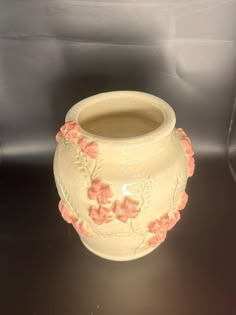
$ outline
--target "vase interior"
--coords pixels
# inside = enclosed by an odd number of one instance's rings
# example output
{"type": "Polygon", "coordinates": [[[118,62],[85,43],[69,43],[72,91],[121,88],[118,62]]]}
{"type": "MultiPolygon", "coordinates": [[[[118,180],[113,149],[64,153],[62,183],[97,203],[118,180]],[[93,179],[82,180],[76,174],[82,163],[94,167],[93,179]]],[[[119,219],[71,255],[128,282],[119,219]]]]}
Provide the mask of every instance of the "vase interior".
{"type": "Polygon", "coordinates": [[[164,117],[160,109],[154,104],[148,102],[144,99],[139,99],[134,97],[130,98],[126,96],[122,97],[112,97],[87,104],[80,113],[79,118],[79,123],[84,130],[94,135],[99,136],[113,138],[123,138],[141,136],[151,132],[160,127],[164,120],[164,117]]]}

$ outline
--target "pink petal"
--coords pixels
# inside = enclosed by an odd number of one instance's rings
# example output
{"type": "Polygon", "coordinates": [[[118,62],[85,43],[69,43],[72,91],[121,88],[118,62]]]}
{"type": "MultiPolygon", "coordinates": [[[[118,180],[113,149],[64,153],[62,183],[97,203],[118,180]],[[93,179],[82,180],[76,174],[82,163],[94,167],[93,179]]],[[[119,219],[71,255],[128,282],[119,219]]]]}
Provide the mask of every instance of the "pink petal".
{"type": "Polygon", "coordinates": [[[182,137],[187,137],[187,134],[185,132],[182,128],[178,128],[177,130],[182,137]]]}
{"type": "Polygon", "coordinates": [[[188,159],[188,176],[190,177],[194,174],[195,166],[195,162],[193,157],[189,156],[188,159]]]}
{"type": "Polygon", "coordinates": [[[63,136],[60,130],[56,135],[56,141],[59,142],[63,136]]]}
{"type": "Polygon", "coordinates": [[[113,220],[113,216],[111,212],[111,209],[110,209],[106,207],[100,207],[99,212],[101,216],[103,223],[107,223],[113,220]]]}
{"type": "Polygon", "coordinates": [[[102,184],[101,180],[93,180],[92,185],[92,189],[96,192],[100,190],[102,186],[102,184]]]}
{"type": "Polygon", "coordinates": [[[148,231],[151,233],[158,233],[159,229],[160,229],[160,225],[159,220],[155,220],[155,221],[150,222],[148,226],[148,231]]]}
{"type": "Polygon", "coordinates": [[[137,207],[137,203],[132,200],[128,199],[127,197],[124,202],[124,209],[127,210],[131,210],[137,207]]]}
{"type": "Polygon", "coordinates": [[[108,203],[107,200],[108,199],[106,199],[99,193],[97,196],[97,200],[99,205],[103,205],[108,203]]]}
{"type": "Polygon", "coordinates": [[[74,129],[79,132],[80,131],[80,127],[79,124],[78,124],[74,121],[69,121],[65,123],[65,125],[67,129],[68,130],[72,130],[74,129]]]}
{"type": "Polygon", "coordinates": [[[109,203],[109,198],[112,197],[112,193],[111,192],[110,187],[106,186],[107,187],[102,188],[98,194],[97,199],[98,199],[98,203],[102,205],[102,204],[106,204],[109,203]]]}
{"type": "Polygon", "coordinates": [[[133,210],[133,211],[128,213],[129,218],[135,218],[139,215],[140,211],[139,209],[137,209],[133,210]]]}
{"type": "Polygon", "coordinates": [[[109,186],[105,186],[101,191],[102,194],[108,198],[111,198],[113,195],[110,187],[109,186]]]}
{"type": "Polygon", "coordinates": [[[97,145],[95,142],[90,143],[86,148],[85,151],[88,156],[93,159],[96,159],[98,154],[97,145]]]}
{"type": "Polygon", "coordinates": [[[94,219],[98,219],[99,217],[98,209],[95,207],[91,207],[89,214],[89,216],[93,218],[94,219]]]}
{"type": "Polygon", "coordinates": [[[126,223],[128,219],[128,217],[124,215],[118,215],[117,218],[119,220],[122,222],[126,223]]]}
{"type": "Polygon", "coordinates": [[[134,201],[127,198],[126,198],[124,202],[124,208],[125,212],[129,218],[136,218],[138,215],[140,211],[141,210],[136,207],[138,207],[138,203],[134,201]]]}
{"type": "Polygon", "coordinates": [[[85,152],[85,150],[87,143],[87,139],[85,138],[81,138],[78,142],[78,144],[83,152],[84,150],[85,152]]]}
{"type": "Polygon", "coordinates": [[[69,132],[64,132],[64,134],[63,134],[65,138],[69,143],[70,141],[70,136],[69,132]]]}
{"type": "Polygon", "coordinates": [[[164,241],[166,237],[166,233],[164,231],[163,233],[156,235],[155,235],[149,239],[149,246],[151,247],[155,247],[159,245],[164,241]]]}
{"type": "Polygon", "coordinates": [[[67,223],[72,223],[77,221],[77,218],[76,218],[72,216],[67,208],[62,201],[60,201],[58,206],[59,210],[60,211],[63,218],[67,223]]]}
{"type": "Polygon", "coordinates": [[[109,186],[107,186],[105,187],[100,190],[100,194],[98,198],[99,203],[102,204],[107,204],[109,201],[109,197],[110,199],[113,195],[109,186]]]}
{"type": "Polygon", "coordinates": [[[183,130],[184,129],[179,128],[178,130],[180,134],[182,137],[182,142],[181,140],[183,147],[184,145],[185,150],[188,155],[193,156],[194,154],[193,150],[192,149],[191,141],[187,135],[183,130]]]}
{"type": "Polygon", "coordinates": [[[109,208],[101,206],[100,209],[100,213],[105,214],[112,212],[111,211],[109,208]]]}
{"type": "Polygon", "coordinates": [[[103,219],[99,218],[97,219],[93,218],[94,223],[98,225],[101,225],[103,223],[103,219]]]}
{"type": "Polygon", "coordinates": [[[106,215],[104,218],[103,222],[106,223],[108,223],[112,221],[113,220],[113,216],[111,215],[106,215]]]}
{"type": "Polygon", "coordinates": [[[101,207],[98,209],[95,208],[97,207],[92,207],[90,212],[89,214],[92,218],[94,222],[95,223],[99,225],[104,224],[102,223],[107,223],[113,220],[113,217],[111,213],[111,209],[105,207],[101,207]]]}
{"type": "Polygon", "coordinates": [[[78,133],[80,130],[80,126],[74,121],[69,121],[65,123],[60,129],[63,134],[66,132],[73,131],[71,130],[76,130],[78,133]]]}
{"type": "Polygon", "coordinates": [[[190,139],[187,137],[185,139],[184,137],[181,141],[182,144],[185,149],[186,153],[189,154],[193,155],[193,153],[190,139]]]}
{"type": "Polygon", "coordinates": [[[75,130],[70,130],[72,131],[68,131],[65,135],[66,140],[72,143],[75,142],[77,142],[78,134],[75,130]]]}
{"type": "Polygon", "coordinates": [[[67,129],[66,124],[62,125],[64,126],[61,126],[60,130],[62,133],[63,135],[65,131],[66,133],[67,129]]]}
{"type": "Polygon", "coordinates": [[[169,227],[169,219],[170,221],[168,214],[164,214],[159,220],[160,228],[160,230],[165,231],[167,231],[169,227]]]}
{"type": "Polygon", "coordinates": [[[192,146],[189,138],[186,138],[182,140],[182,145],[184,146],[186,154],[189,156],[193,156],[194,154],[193,149],[192,151],[192,146]]]}
{"type": "Polygon", "coordinates": [[[91,234],[84,223],[79,223],[79,221],[78,221],[74,223],[73,224],[73,225],[76,231],[81,234],[87,237],[90,237],[91,235],[91,234]]]}
{"type": "Polygon", "coordinates": [[[77,141],[78,133],[80,129],[79,125],[78,125],[73,121],[72,121],[64,124],[60,129],[60,130],[62,134],[65,138],[67,141],[71,142],[75,142],[77,141]]]}
{"type": "Polygon", "coordinates": [[[89,195],[89,199],[94,200],[97,198],[97,194],[99,193],[93,191],[93,190],[90,189],[88,193],[89,195]]]}
{"type": "Polygon", "coordinates": [[[115,201],[112,211],[114,212],[114,214],[118,215],[120,213],[121,209],[121,202],[117,200],[118,201],[115,201]]]}
{"type": "Polygon", "coordinates": [[[183,192],[182,196],[181,197],[181,202],[178,207],[178,210],[183,210],[184,209],[186,205],[188,200],[188,196],[186,192],[183,192]]]}
{"type": "Polygon", "coordinates": [[[76,125],[75,121],[68,121],[65,123],[65,127],[69,130],[74,129],[75,125],[76,125]]]}
{"type": "Polygon", "coordinates": [[[81,128],[79,124],[76,124],[75,126],[75,130],[78,132],[76,133],[80,132],[81,128]]]}
{"type": "Polygon", "coordinates": [[[174,216],[169,219],[168,230],[172,229],[179,220],[180,219],[180,215],[179,211],[176,211],[174,215],[174,216]]]}

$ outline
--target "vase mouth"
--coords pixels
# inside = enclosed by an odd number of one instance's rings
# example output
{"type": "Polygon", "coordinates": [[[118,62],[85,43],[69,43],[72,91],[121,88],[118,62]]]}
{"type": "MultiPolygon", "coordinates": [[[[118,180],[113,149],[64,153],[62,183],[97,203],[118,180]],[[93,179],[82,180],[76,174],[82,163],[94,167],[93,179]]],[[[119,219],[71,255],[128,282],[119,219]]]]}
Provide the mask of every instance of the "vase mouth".
{"type": "Polygon", "coordinates": [[[80,125],[82,134],[90,138],[94,141],[113,144],[136,144],[149,141],[158,141],[168,136],[174,129],[176,120],[174,112],[170,105],[160,98],[151,94],[135,91],[115,91],[101,93],[84,99],[73,106],[68,112],[66,116],[66,121],[74,120],[80,125]]]}

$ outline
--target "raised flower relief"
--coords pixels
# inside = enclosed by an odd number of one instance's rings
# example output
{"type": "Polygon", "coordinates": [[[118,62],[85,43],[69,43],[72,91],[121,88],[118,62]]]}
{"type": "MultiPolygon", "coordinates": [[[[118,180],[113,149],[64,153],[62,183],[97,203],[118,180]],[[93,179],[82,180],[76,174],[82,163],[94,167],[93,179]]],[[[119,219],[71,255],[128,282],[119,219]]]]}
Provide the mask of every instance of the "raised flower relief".
{"type": "Polygon", "coordinates": [[[61,214],[63,218],[67,223],[72,224],[76,231],[86,237],[91,237],[92,235],[92,234],[89,230],[85,222],[83,222],[79,219],[71,215],[70,211],[69,210],[62,201],[60,201],[58,207],[61,214]]]}
{"type": "Polygon", "coordinates": [[[101,181],[101,180],[96,179],[92,181],[92,187],[90,188],[88,193],[91,200],[97,200],[98,204],[102,205],[107,204],[110,202],[110,199],[113,195],[110,186],[106,185],[104,185],[101,181]]]}
{"type": "Polygon", "coordinates": [[[186,132],[181,128],[178,128],[177,130],[180,135],[184,138],[186,137],[187,138],[190,140],[187,136],[186,132]]]}
{"type": "Polygon", "coordinates": [[[188,196],[186,192],[183,192],[181,196],[181,200],[178,206],[178,210],[183,210],[185,207],[188,201],[188,196]]]}
{"type": "Polygon", "coordinates": [[[108,223],[112,221],[114,218],[114,217],[112,213],[111,209],[104,206],[99,206],[101,207],[97,208],[94,206],[92,206],[90,210],[89,215],[93,220],[95,224],[100,225],[104,223],[108,223]]]}
{"type": "Polygon", "coordinates": [[[164,214],[163,216],[149,223],[148,228],[148,232],[154,234],[156,234],[150,238],[148,242],[150,247],[155,247],[159,245],[165,240],[167,232],[168,231],[173,228],[175,224],[179,221],[180,217],[179,211],[177,211],[172,215],[164,214]]]}
{"type": "Polygon", "coordinates": [[[125,198],[123,202],[116,200],[113,207],[113,212],[116,216],[116,218],[122,222],[127,222],[129,218],[136,218],[140,212],[140,209],[138,209],[138,203],[130,199],[126,198],[125,198]]]}
{"type": "Polygon", "coordinates": [[[66,140],[67,141],[73,143],[73,142],[77,142],[80,130],[80,125],[78,124],[74,121],[68,121],[61,127],[59,132],[57,133],[56,137],[57,143],[63,136],[66,140]]]}
{"type": "Polygon", "coordinates": [[[80,138],[80,134],[81,128],[79,124],[78,124],[74,121],[67,121],[60,129],[60,130],[56,135],[56,141],[58,142],[64,137],[66,141],[73,143],[77,143],[81,150],[83,154],[91,158],[92,159],[97,159],[98,155],[98,147],[97,143],[93,142],[88,142],[88,139],[84,137],[80,138]]]}
{"type": "Polygon", "coordinates": [[[161,217],[160,218],[149,223],[148,227],[148,231],[151,233],[157,234],[160,230],[167,231],[171,229],[177,222],[180,218],[179,212],[177,210],[172,217],[167,214],[165,214],[161,217]]]}
{"type": "Polygon", "coordinates": [[[188,175],[189,177],[193,176],[195,168],[195,161],[193,157],[194,156],[189,156],[188,159],[188,175]]]}
{"type": "Polygon", "coordinates": [[[166,232],[164,231],[160,231],[160,232],[156,234],[149,239],[149,243],[148,241],[150,247],[155,247],[159,245],[165,240],[166,236],[166,232]]]}
{"type": "Polygon", "coordinates": [[[98,179],[92,181],[92,186],[88,192],[90,200],[96,200],[98,204],[97,206],[92,206],[90,209],[89,216],[93,219],[94,223],[99,224],[107,223],[113,221],[111,220],[117,219],[125,223],[130,219],[136,218],[140,212],[139,205],[139,203],[129,198],[126,198],[122,201],[116,200],[111,204],[110,198],[112,198],[113,194],[109,185],[104,184],[98,179]]]}
{"type": "Polygon", "coordinates": [[[62,133],[61,132],[60,130],[56,135],[56,137],[55,137],[57,142],[59,142],[63,137],[62,133]]]}
{"type": "Polygon", "coordinates": [[[86,224],[86,223],[78,221],[73,223],[72,223],[75,230],[80,234],[81,234],[86,237],[91,237],[92,235],[92,234],[89,230],[86,224]]]}
{"type": "Polygon", "coordinates": [[[81,150],[84,154],[88,156],[92,159],[96,159],[98,156],[98,147],[97,143],[93,142],[88,143],[88,141],[87,139],[83,137],[78,141],[79,147],[80,145],[81,150]]]}
{"type": "Polygon", "coordinates": [[[70,212],[63,202],[61,200],[58,205],[59,210],[61,214],[61,215],[66,222],[69,223],[73,223],[77,221],[78,219],[72,216],[70,212]]]}
{"type": "Polygon", "coordinates": [[[185,152],[187,156],[187,161],[188,173],[188,177],[190,177],[194,174],[195,166],[195,162],[193,157],[194,153],[194,152],[192,148],[191,141],[185,132],[182,128],[178,128],[177,130],[182,139],[181,142],[185,150],[185,152]]]}
{"type": "Polygon", "coordinates": [[[168,223],[167,227],[168,225],[167,231],[171,230],[176,224],[180,219],[180,215],[179,211],[175,211],[174,214],[168,216],[169,218],[168,223]]]}
{"type": "MultiPolygon", "coordinates": [[[[139,214],[141,210],[140,202],[133,200],[130,198],[125,198],[122,200],[112,200],[113,194],[110,186],[104,183],[96,177],[97,171],[101,166],[99,165],[98,150],[98,144],[86,138],[81,136],[81,127],[74,121],[68,121],[61,127],[59,132],[56,136],[57,141],[63,139],[68,142],[76,144],[76,164],[77,168],[80,172],[81,176],[85,176],[90,184],[90,188],[88,190],[88,195],[89,199],[95,201],[96,205],[91,205],[89,211],[89,215],[95,224],[99,225],[110,222],[116,219],[124,223],[125,223],[130,219],[135,219],[139,214]]],[[[87,237],[91,237],[91,233],[87,227],[85,222],[81,222],[81,220],[73,217],[67,207],[61,201],[59,208],[63,217],[68,223],[72,223],[77,232],[87,237]]]]}

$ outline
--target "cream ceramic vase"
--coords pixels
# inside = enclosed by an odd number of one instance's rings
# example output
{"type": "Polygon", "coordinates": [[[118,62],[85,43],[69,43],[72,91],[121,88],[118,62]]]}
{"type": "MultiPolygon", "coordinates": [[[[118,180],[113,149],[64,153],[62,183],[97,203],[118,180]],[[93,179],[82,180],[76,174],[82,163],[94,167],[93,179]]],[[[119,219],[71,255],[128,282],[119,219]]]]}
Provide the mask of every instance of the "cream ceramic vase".
{"type": "Polygon", "coordinates": [[[121,261],[136,259],[149,253],[164,241],[168,232],[176,223],[180,219],[181,211],[185,207],[188,197],[185,190],[188,177],[193,176],[194,166],[193,152],[190,141],[183,129],[175,129],[175,114],[171,107],[163,100],[155,96],[141,92],[129,91],[120,91],[99,94],[85,99],[73,106],[66,115],[65,123],[61,128],[56,137],[58,142],[54,159],[54,172],[56,184],[60,196],[59,209],[63,218],[74,226],[85,246],[92,252],[106,259],[121,261]]]}

